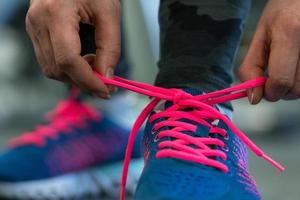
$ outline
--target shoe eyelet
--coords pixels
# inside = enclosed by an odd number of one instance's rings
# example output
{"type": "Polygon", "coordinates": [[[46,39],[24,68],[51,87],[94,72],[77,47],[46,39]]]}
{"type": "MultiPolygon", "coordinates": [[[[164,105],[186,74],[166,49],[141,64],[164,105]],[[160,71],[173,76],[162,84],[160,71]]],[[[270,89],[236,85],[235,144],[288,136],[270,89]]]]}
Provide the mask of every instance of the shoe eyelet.
{"type": "Polygon", "coordinates": [[[151,130],[151,134],[154,135],[156,133],[156,129],[155,131],[154,126],[151,130]]]}
{"type": "Polygon", "coordinates": [[[155,143],[159,141],[159,139],[158,134],[157,134],[154,139],[153,141],[155,142],[155,143]]]}
{"type": "Polygon", "coordinates": [[[228,141],[229,139],[229,134],[227,132],[226,135],[222,138],[224,138],[224,140],[228,141]]]}
{"type": "Polygon", "coordinates": [[[228,145],[225,144],[223,148],[222,146],[222,150],[226,152],[230,151],[229,150],[229,149],[228,145]]]}

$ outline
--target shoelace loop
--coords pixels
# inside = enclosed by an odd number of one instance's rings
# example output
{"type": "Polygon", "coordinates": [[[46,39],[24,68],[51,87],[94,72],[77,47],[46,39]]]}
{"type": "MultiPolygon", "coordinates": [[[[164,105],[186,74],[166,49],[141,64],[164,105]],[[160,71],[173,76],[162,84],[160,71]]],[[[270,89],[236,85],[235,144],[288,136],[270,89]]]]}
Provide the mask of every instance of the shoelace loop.
{"type": "MultiPolygon", "coordinates": [[[[236,135],[244,143],[258,156],[264,159],[279,170],[284,172],[284,167],[269,157],[258,147],[243,133],[237,128],[234,125],[229,119],[213,107],[211,106],[213,105],[242,98],[247,96],[246,90],[265,85],[266,80],[263,76],[257,79],[248,81],[238,85],[222,90],[200,95],[193,96],[177,89],[170,89],[162,88],[121,78],[116,76],[112,79],[108,79],[95,72],[95,75],[106,84],[124,88],[150,97],[154,97],[147,106],[146,106],[138,117],[134,125],[130,134],[124,160],[123,170],[122,174],[121,185],[120,199],[125,200],[125,190],[131,156],[133,149],[135,139],[142,125],[158,103],[162,100],[171,101],[174,105],[187,106],[192,106],[197,109],[205,111],[211,118],[215,118],[223,121],[236,135]]],[[[199,162],[198,157],[188,156],[186,158],[192,161],[199,162]]],[[[172,152],[173,157],[177,157],[181,159],[183,155],[176,155],[172,152]]],[[[194,140],[186,138],[184,141],[189,141],[194,142],[194,140]]],[[[185,136],[182,134],[178,133],[180,138],[185,136]]],[[[160,143],[161,146],[168,145],[165,143],[160,143]]],[[[204,144],[198,143],[196,144],[200,146],[204,144]]],[[[218,164],[211,162],[210,165],[218,164]]],[[[163,153],[162,157],[167,156],[163,153]]],[[[188,151],[192,149],[184,149],[188,151]]],[[[186,147],[181,146],[182,149],[186,147]]],[[[167,152],[168,155],[171,152],[167,152]]],[[[158,154],[157,157],[161,157],[158,154]]],[[[175,143],[170,144],[174,145],[175,143]]]]}

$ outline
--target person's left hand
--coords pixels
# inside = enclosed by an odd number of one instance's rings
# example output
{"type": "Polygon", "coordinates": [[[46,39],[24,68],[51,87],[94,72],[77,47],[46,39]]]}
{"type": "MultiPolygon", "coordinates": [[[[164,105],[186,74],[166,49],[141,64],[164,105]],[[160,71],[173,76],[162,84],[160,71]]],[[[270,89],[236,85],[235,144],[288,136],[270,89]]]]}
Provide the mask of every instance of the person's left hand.
{"type": "Polygon", "coordinates": [[[249,101],[253,104],[258,104],[263,97],[270,101],[277,101],[281,99],[288,100],[300,98],[300,26],[300,0],[269,0],[264,10],[248,52],[239,71],[240,79],[243,81],[254,79],[260,76],[263,76],[266,71],[268,72],[268,78],[265,87],[256,88],[248,92],[249,101]]]}

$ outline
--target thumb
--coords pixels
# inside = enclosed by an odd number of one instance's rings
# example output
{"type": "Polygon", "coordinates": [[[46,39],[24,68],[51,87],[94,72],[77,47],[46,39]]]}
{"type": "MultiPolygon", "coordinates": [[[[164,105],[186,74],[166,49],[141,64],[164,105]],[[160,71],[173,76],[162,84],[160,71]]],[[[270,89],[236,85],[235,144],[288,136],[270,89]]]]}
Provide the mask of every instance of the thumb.
{"type": "MultiPolygon", "coordinates": [[[[250,45],[250,47],[239,70],[239,77],[241,81],[245,81],[257,78],[263,76],[267,65],[268,55],[268,48],[266,48],[267,44],[266,35],[264,31],[257,29],[257,32],[256,32],[252,41],[250,45]]],[[[249,102],[254,105],[259,103],[260,102],[264,95],[264,88],[263,86],[247,90],[249,102]]]]}

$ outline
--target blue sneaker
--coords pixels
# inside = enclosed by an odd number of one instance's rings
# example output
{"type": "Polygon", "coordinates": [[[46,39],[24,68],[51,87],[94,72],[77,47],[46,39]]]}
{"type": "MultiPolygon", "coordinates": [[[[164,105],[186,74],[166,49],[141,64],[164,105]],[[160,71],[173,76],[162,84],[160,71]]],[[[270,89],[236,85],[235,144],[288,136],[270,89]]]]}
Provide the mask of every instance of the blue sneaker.
{"type": "MultiPolygon", "coordinates": [[[[193,102],[186,106],[182,101],[183,106],[173,105],[170,101],[156,107],[155,111],[151,114],[146,126],[143,138],[143,149],[145,161],[145,165],[135,193],[135,200],[244,200],[257,200],[261,199],[258,189],[248,169],[248,158],[246,146],[241,141],[226,124],[221,120],[214,120],[219,117],[213,113],[192,106],[193,102]]],[[[231,119],[231,111],[222,106],[217,106],[220,112],[227,116],[227,119],[231,119]]],[[[186,92],[196,95],[201,93],[189,88],[186,92]]],[[[188,104],[188,100],[184,103],[188,104]]]]}
{"type": "Polygon", "coordinates": [[[232,87],[202,95],[199,90],[190,88],[183,90],[162,88],[117,77],[113,79],[107,79],[99,74],[95,73],[104,83],[125,88],[149,96],[154,97],[141,113],[132,128],[129,138],[125,156],[121,184],[120,200],[125,200],[126,184],[131,157],[134,152],[135,140],[144,121],[149,117],[143,137],[143,148],[145,165],[135,193],[135,200],[257,200],[261,199],[260,195],[248,169],[248,158],[246,145],[258,156],[264,159],[279,170],[284,172],[284,167],[267,155],[259,148],[231,122],[231,111],[219,105],[232,100],[239,99],[247,96],[246,90],[252,88],[264,85],[267,80],[263,77],[248,81],[232,87]]]}
{"type": "MultiPolygon", "coordinates": [[[[61,101],[55,109],[47,115],[47,124],[38,126],[32,131],[12,140],[8,149],[0,155],[0,194],[1,198],[14,199],[31,199],[35,200],[50,199],[82,199],[85,197],[100,197],[104,196],[112,199],[118,196],[119,186],[120,186],[119,179],[121,172],[122,163],[129,133],[129,129],[122,126],[107,115],[103,113],[91,106],[78,100],[71,95],[68,99],[61,101]]],[[[130,179],[127,191],[129,195],[134,192],[136,184],[142,168],[142,164],[139,159],[140,153],[139,145],[135,145],[134,152],[134,165],[130,172],[130,179]]]]}

